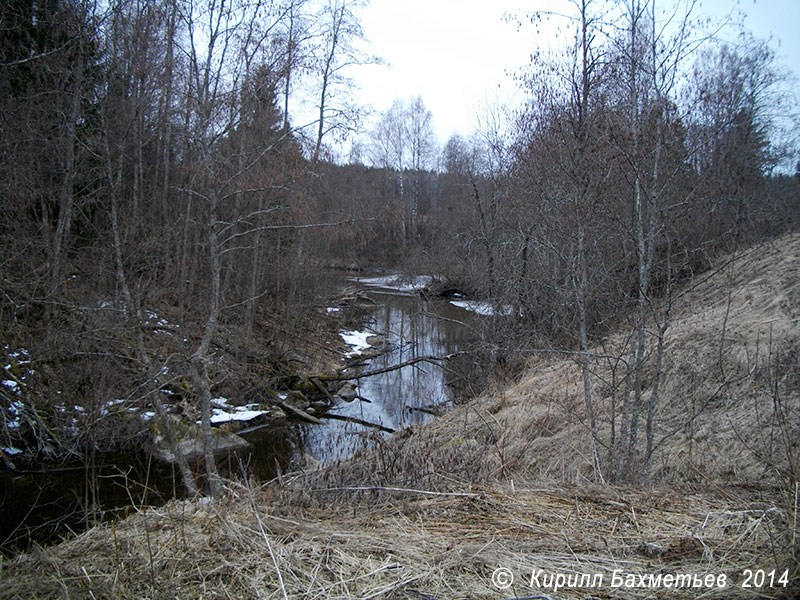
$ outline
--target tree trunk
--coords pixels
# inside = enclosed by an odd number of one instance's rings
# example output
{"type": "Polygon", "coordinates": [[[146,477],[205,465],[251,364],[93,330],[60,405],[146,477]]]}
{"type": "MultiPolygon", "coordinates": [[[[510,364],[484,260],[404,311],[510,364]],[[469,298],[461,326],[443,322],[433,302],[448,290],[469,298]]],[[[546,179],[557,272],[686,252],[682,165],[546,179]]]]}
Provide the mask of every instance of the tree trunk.
{"type": "Polygon", "coordinates": [[[604,482],[599,456],[598,443],[598,433],[592,397],[591,374],[589,363],[589,354],[585,297],[585,292],[587,284],[587,269],[584,245],[584,233],[583,224],[578,220],[578,257],[580,276],[580,282],[575,284],[576,298],[578,306],[581,348],[581,364],[585,406],[589,422],[592,446],[592,459],[595,476],[599,481],[604,482]]]}
{"type": "Polygon", "coordinates": [[[63,256],[67,250],[67,242],[71,225],[74,200],[73,192],[75,171],[76,124],[80,114],[84,64],[83,61],[82,48],[78,48],[78,58],[73,68],[72,79],[72,94],[69,113],[67,117],[63,142],[63,150],[64,154],[62,182],[59,194],[59,208],[58,219],[52,247],[51,286],[55,291],[61,284],[63,256]]]}
{"type": "Polygon", "coordinates": [[[482,205],[478,188],[474,178],[471,178],[471,183],[473,190],[473,194],[479,219],[481,238],[486,252],[488,284],[488,294],[490,301],[494,301],[495,281],[495,259],[490,240],[490,231],[485,212],[482,205]]]}
{"type": "Polygon", "coordinates": [[[204,329],[204,333],[199,346],[191,358],[192,375],[200,396],[201,406],[201,428],[204,447],[205,463],[208,480],[208,492],[213,497],[218,496],[222,490],[221,481],[219,477],[213,452],[210,422],[211,410],[211,400],[210,385],[207,367],[208,353],[212,339],[216,332],[221,304],[221,266],[217,235],[218,219],[218,200],[215,196],[209,199],[208,236],[209,256],[211,276],[211,289],[209,301],[209,312],[204,329]]]}

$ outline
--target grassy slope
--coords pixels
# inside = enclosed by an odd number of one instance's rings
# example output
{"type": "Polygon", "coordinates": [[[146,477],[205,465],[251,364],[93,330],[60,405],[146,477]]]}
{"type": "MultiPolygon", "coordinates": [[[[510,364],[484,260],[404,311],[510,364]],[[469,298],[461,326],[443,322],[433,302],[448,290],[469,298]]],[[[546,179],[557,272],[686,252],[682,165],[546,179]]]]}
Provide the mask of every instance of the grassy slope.
{"type": "MultiPolygon", "coordinates": [[[[513,387],[484,396],[411,433],[399,435],[339,466],[284,478],[283,484],[253,490],[231,486],[228,497],[208,504],[175,502],[90,531],[61,545],[31,553],[2,566],[0,597],[191,598],[507,598],[545,592],[556,598],[697,598],[792,597],[797,587],[797,497],[790,473],[797,468],[799,395],[800,234],[755,249],[696,280],[680,293],[668,337],[659,434],[673,432],[689,412],[703,409],[691,424],[667,438],[654,463],[653,490],[622,489],[590,484],[578,370],[574,362],[548,355],[533,358],[528,374],[513,387]],[[727,588],[611,588],[612,570],[643,574],[672,573],[728,575],[727,588]],[[548,574],[603,573],[603,585],[597,588],[530,588],[532,568],[548,574]],[[743,569],[789,569],[790,589],[742,589],[743,569]],[[502,592],[491,587],[491,572],[500,565],[513,569],[517,585],[502,592]],[[355,488],[411,487],[423,492],[355,488]]],[[[602,421],[607,421],[611,389],[597,386],[602,421]]],[[[622,346],[621,337],[606,340],[605,354],[622,346]]],[[[595,365],[601,378],[610,380],[607,364],[595,365]]]]}

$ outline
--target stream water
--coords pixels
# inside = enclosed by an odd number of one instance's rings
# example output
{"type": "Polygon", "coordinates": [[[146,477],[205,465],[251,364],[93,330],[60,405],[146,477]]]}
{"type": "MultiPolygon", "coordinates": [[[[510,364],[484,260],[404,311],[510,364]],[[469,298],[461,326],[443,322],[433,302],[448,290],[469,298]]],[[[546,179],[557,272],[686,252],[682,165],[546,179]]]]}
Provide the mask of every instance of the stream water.
{"type": "MultiPolygon", "coordinates": [[[[420,356],[443,356],[457,351],[466,339],[476,315],[445,300],[431,300],[424,298],[410,286],[384,287],[379,279],[366,287],[367,295],[376,302],[362,329],[383,337],[389,350],[367,359],[358,367],[362,373],[390,367],[420,356]]],[[[446,382],[445,373],[441,365],[425,362],[354,380],[358,395],[370,402],[359,399],[334,406],[330,412],[396,430],[419,424],[433,418],[433,414],[445,410],[453,401],[453,392],[446,382]]],[[[300,466],[310,459],[324,463],[345,458],[372,443],[376,436],[389,435],[375,428],[353,422],[325,419],[322,426],[299,424],[280,434],[276,431],[259,431],[245,437],[253,444],[253,471],[264,479],[274,477],[276,461],[284,467],[300,466]]]]}
{"type": "MultiPolygon", "coordinates": [[[[132,504],[157,504],[181,493],[182,485],[173,468],[150,460],[146,455],[126,456],[98,455],[85,465],[37,473],[1,472],[0,480],[0,552],[24,549],[30,541],[49,542],[70,531],[78,531],[92,524],[88,516],[106,518],[129,511],[132,504]],[[90,511],[89,506],[102,506],[102,512],[90,511]]],[[[370,332],[384,337],[386,351],[362,361],[358,367],[362,373],[392,366],[420,356],[443,356],[457,351],[466,339],[477,316],[475,308],[471,311],[447,301],[425,299],[411,286],[391,285],[383,278],[358,282],[375,303],[362,326],[362,333],[370,332]]],[[[244,457],[229,457],[222,469],[227,475],[236,476],[243,470],[263,481],[274,478],[279,469],[284,473],[318,461],[324,463],[347,457],[374,442],[377,436],[389,435],[373,427],[351,422],[325,419],[323,425],[292,424],[259,428],[243,435],[253,449],[244,457]]],[[[446,383],[442,366],[429,363],[418,363],[378,375],[360,378],[353,382],[360,397],[368,399],[342,402],[331,409],[331,413],[398,430],[424,422],[453,402],[453,393],[446,383]]]]}

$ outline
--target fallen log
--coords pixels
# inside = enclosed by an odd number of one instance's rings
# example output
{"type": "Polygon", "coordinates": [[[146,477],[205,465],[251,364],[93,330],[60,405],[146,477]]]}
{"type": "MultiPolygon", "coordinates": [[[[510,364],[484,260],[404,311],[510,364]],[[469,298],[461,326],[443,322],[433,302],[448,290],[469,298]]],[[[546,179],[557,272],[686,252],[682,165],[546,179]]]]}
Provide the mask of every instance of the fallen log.
{"type": "Polygon", "coordinates": [[[394,429],[379,424],[373,423],[354,417],[329,413],[324,414],[321,418],[328,418],[342,421],[355,423],[361,425],[374,428],[387,433],[395,433],[394,429]]]}
{"type": "Polygon", "coordinates": [[[318,376],[317,379],[328,381],[346,381],[368,377],[393,371],[421,362],[425,362],[437,364],[448,359],[454,355],[448,355],[443,357],[427,356],[417,357],[392,366],[377,369],[370,371],[349,375],[325,376],[318,376]]]}
{"type": "Polygon", "coordinates": [[[300,419],[313,424],[322,425],[323,422],[303,411],[282,401],[276,397],[271,397],[270,402],[283,410],[287,413],[295,416],[300,419]]]}
{"type": "Polygon", "coordinates": [[[441,416],[442,412],[440,407],[434,405],[429,407],[415,407],[411,406],[407,407],[407,410],[412,413],[415,412],[419,412],[430,415],[435,416],[441,416]]]}

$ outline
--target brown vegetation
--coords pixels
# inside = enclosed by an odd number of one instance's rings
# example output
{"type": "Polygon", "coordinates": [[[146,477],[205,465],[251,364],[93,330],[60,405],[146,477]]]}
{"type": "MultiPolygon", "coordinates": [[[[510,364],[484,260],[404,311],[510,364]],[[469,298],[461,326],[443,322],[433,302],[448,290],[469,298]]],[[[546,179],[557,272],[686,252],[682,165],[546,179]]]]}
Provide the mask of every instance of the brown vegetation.
{"type": "MultiPolygon", "coordinates": [[[[676,293],[673,322],[666,336],[663,361],[662,404],[657,418],[656,447],[650,480],[660,485],[746,485],[791,491],[800,467],[800,392],[796,357],[800,344],[798,280],[800,235],[792,234],[737,254],[721,258],[712,270],[700,275],[676,293]]],[[[588,483],[593,478],[588,421],[582,396],[581,367],[577,352],[532,352],[525,372],[517,383],[478,397],[431,424],[404,437],[386,441],[356,459],[316,475],[328,486],[379,485],[423,485],[435,490],[452,480],[483,484],[495,481],[588,483]]],[[[619,349],[626,343],[626,336],[615,333],[590,351],[592,373],[597,379],[599,439],[606,454],[613,448],[614,401],[618,403],[623,380],[619,349]]],[[[653,352],[645,360],[643,397],[649,397],[656,356],[653,352]]],[[[644,440],[639,440],[638,457],[644,454],[644,440]]]]}
{"type": "MultiPolygon", "coordinates": [[[[701,590],[710,598],[751,598],[755,591],[742,588],[744,569],[782,569],[791,564],[789,525],[793,515],[771,502],[739,489],[718,497],[667,490],[650,492],[574,487],[472,489],[471,493],[435,494],[412,491],[335,492],[348,502],[331,506],[319,501],[307,507],[277,501],[269,490],[253,491],[236,486],[229,488],[226,497],[208,504],[173,502],[158,509],[145,509],[122,522],[97,528],[59,546],[35,551],[3,565],[2,598],[214,598],[443,599],[464,597],[486,599],[547,593],[559,598],[653,598],[653,590],[610,587],[614,569],[624,574],[656,574],[727,575],[728,586],[701,590]],[[552,590],[531,585],[531,576],[539,570],[549,574],[604,574],[604,584],[590,588],[552,590]],[[517,582],[504,592],[493,587],[490,576],[499,565],[512,570],[517,582]]],[[[668,590],[669,598],[697,598],[698,589],[668,590]]],[[[761,597],[789,597],[782,587],[758,591],[761,597]]]]}
{"type": "MultiPolygon", "coordinates": [[[[800,424],[800,388],[797,377],[798,317],[797,274],[800,237],[795,234],[723,259],[677,293],[673,325],[666,343],[664,401],[658,435],[672,433],[659,448],[649,491],[592,484],[593,468],[580,379],[580,363],[548,353],[535,356],[520,382],[476,399],[422,427],[395,436],[343,463],[289,475],[257,489],[229,483],[224,497],[209,503],[174,502],[157,509],[143,508],[124,521],[103,525],[60,545],[23,555],[3,565],[3,598],[93,597],[98,598],[224,597],[415,598],[495,598],[545,593],[558,598],[653,598],[653,588],[611,586],[613,574],[727,576],[727,586],[701,588],[705,598],[791,597],[797,587],[797,443],[800,424]],[[536,570],[549,575],[604,574],[603,584],[593,589],[566,587],[556,593],[538,577],[539,588],[529,585],[536,570]],[[743,588],[747,569],[787,571],[788,585],[761,589],[743,588]],[[492,587],[491,574],[499,566],[511,569],[518,581],[503,593],[492,587]]],[[[612,335],[604,346],[593,350],[593,369],[601,380],[612,381],[604,356],[622,340],[612,335]]],[[[675,598],[696,598],[698,588],[655,589],[675,598]]],[[[607,417],[609,396],[601,394],[599,421],[607,417]]]]}
{"type": "MultiPolygon", "coordinates": [[[[451,138],[436,165],[430,113],[419,98],[395,103],[373,131],[373,166],[333,164],[326,141],[354,129],[363,110],[349,101],[347,66],[374,60],[359,51],[361,0],[314,3],[305,0],[105,2],[9,0],[0,11],[0,328],[4,361],[0,400],[2,468],[77,460],[86,473],[82,498],[87,524],[94,518],[97,456],[153,436],[149,425],[121,411],[152,409],[170,446],[178,448],[170,410],[202,425],[206,478],[197,480],[186,461],[177,458],[187,493],[220,497],[209,504],[174,502],[3,564],[1,595],[51,597],[235,596],[406,597],[495,596],[485,579],[503,560],[516,569],[686,569],[692,573],[736,573],[765,565],[797,574],[797,492],[800,449],[798,286],[800,179],[773,171],[789,157],[776,122],[791,104],[769,46],[744,34],[736,46],[708,38],[693,23],[691,7],[662,15],[651,0],[621,2],[610,26],[600,7],[585,0],[572,2],[574,34],[562,55],[537,56],[523,80],[530,102],[513,120],[490,110],[473,139],[451,138]],[[221,481],[211,450],[211,395],[290,386],[305,375],[332,369],[339,358],[330,351],[337,324],[323,311],[344,269],[393,266],[438,277],[441,288],[468,292],[498,310],[476,334],[476,351],[459,355],[454,375],[470,393],[483,390],[483,374],[495,374],[495,385],[429,425],[383,439],[344,463],[287,475],[257,491],[221,481]],[[301,90],[310,91],[319,109],[312,137],[287,114],[301,90]]],[[[731,588],[707,594],[730,598],[731,588]]]]}

